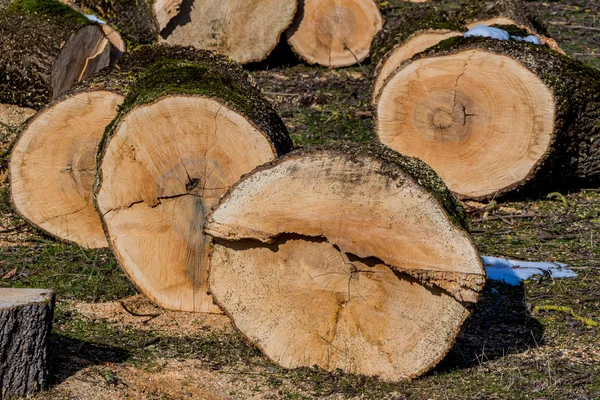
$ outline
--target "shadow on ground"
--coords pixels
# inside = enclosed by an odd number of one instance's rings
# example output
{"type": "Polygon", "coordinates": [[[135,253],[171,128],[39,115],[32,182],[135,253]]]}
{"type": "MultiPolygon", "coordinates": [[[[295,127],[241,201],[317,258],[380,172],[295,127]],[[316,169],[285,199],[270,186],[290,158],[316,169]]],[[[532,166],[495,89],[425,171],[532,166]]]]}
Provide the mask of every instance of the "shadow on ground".
{"type": "Polygon", "coordinates": [[[53,333],[50,338],[49,349],[49,361],[51,381],[51,385],[56,385],[61,383],[79,371],[92,365],[100,365],[106,363],[120,363],[126,361],[130,356],[129,352],[121,348],[99,345],[53,333]]]}
{"type": "Polygon", "coordinates": [[[453,369],[474,367],[484,362],[491,361],[510,354],[520,353],[532,348],[543,345],[544,329],[541,323],[531,316],[530,311],[525,302],[525,289],[524,285],[512,286],[495,281],[487,280],[481,299],[463,326],[454,345],[443,361],[434,369],[434,373],[443,373],[453,369]]]}

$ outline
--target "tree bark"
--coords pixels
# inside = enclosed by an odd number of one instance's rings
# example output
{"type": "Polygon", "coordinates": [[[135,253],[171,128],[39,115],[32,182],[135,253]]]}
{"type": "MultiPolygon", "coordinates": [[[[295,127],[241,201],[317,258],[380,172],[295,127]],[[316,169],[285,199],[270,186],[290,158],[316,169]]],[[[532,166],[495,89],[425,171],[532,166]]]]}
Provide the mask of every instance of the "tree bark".
{"type": "Polygon", "coordinates": [[[172,6],[173,2],[157,1],[153,2],[154,12],[161,27],[160,38],[168,44],[190,45],[200,49],[212,50],[225,55],[242,64],[262,61],[270,54],[279,42],[281,34],[290,26],[296,13],[298,0],[206,0],[202,2],[188,0],[184,0],[179,6],[181,10],[164,25],[164,21],[169,18],[158,18],[165,13],[165,7],[172,6]]]}
{"type": "Polygon", "coordinates": [[[600,72],[546,47],[514,41],[501,41],[482,38],[453,38],[416,56],[393,74],[379,96],[376,113],[376,129],[379,139],[398,151],[420,158],[431,165],[453,191],[463,198],[483,200],[514,192],[534,194],[563,187],[575,187],[596,182],[600,179],[600,128],[597,123],[600,112],[600,72]],[[405,90],[412,84],[410,94],[405,90]]]}
{"type": "Polygon", "coordinates": [[[12,0],[0,14],[0,102],[18,105],[38,109],[74,85],[101,69],[109,65],[111,46],[102,29],[98,24],[91,23],[85,16],[54,0],[12,0]]]}
{"type": "Polygon", "coordinates": [[[448,38],[462,35],[466,28],[462,22],[449,16],[449,14],[431,6],[416,6],[408,9],[399,15],[387,17],[385,25],[375,38],[371,47],[371,57],[372,65],[376,65],[372,89],[372,101],[374,102],[385,81],[394,70],[404,61],[409,59],[416,54],[448,38]]]}
{"type": "Polygon", "coordinates": [[[287,31],[288,42],[296,54],[309,63],[330,67],[340,67],[353,65],[359,63],[368,57],[372,40],[383,25],[383,18],[376,3],[372,0],[302,0],[299,4],[299,10],[293,23],[287,31]]]}
{"type": "Polygon", "coordinates": [[[111,25],[115,26],[125,39],[137,44],[149,44],[156,43],[158,36],[158,30],[152,12],[151,5],[154,0],[68,0],[72,3],[84,9],[89,9],[97,14],[111,25]]]}
{"type": "Polygon", "coordinates": [[[468,312],[468,305],[477,301],[485,279],[480,259],[468,234],[464,230],[465,212],[434,172],[421,161],[403,156],[380,144],[365,146],[347,143],[298,151],[258,168],[234,185],[209,217],[204,231],[216,238],[210,257],[209,288],[215,299],[241,332],[273,361],[286,368],[317,365],[332,372],[339,368],[346,372],[377,376],[388,381],[413,378],[432,368],[447,352],[468,312]]]}
{"type": "Polygon", "coordinates": [[[67,242],[73,242],[85,248],[99,248],[109,246],[93,203],[92,189],[96,174],[96,160],[98,148],[106,127],[117,116],[117,110],[135,82],[157,63],[199,62],[212,68],[229,68],[236,71],[239,76],[247,79],[241,69],[223,57],[208,52],[175,46],[140,46],[121,59],[116,66],[108,68],[64,94],[40,111],[22,130],[13,147],[10,164],[11,190],[11,200],[18,213],[35,227],[50,235],[67,242]]]}
{"type": "Polygon", "coordinates": [[[26,396],[48,387],[47,356],[47,345],[52,323],[54,303],[54,293],[48,290],[26,289],[0,289],[0,398],[8,398],[26,396]]]}
{"type": "Polygon", "coordinates": [[[458,17],[467,22],[469,29],[478,23],[485,25],[513,25],[527,27],[531,32],[548,37],[548,33],[545,27],[537,17],[529,11],[522,0],[476,0],[467,2],[463,5],[458,13],[458,17]]]}
{"type": "Polygon", "coordinates": [[[190,311],[219,312],[206,292],[206,273],[207,249],[210,239],[202,233],[202,225],[206,214],[226,190],[242,175],[257,166],[291,150],[292,144],[282,121],[240,67],[232,62],[216,64],[210,52],[204,63],[162,62],[136,82],[126,97],[122,108],[109,128],[101,144],[95,201],[110,245],[121,264],[133,281],[149,298],[168,309],[190,311]]]}

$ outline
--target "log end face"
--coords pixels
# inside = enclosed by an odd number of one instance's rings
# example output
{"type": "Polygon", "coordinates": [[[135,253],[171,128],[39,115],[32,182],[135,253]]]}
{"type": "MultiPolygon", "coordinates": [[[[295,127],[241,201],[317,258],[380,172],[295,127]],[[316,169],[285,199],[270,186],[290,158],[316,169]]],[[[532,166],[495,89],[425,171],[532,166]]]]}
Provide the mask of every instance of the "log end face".
{"type": "Polygon", "coordinates": [[[258,168],[233,187],[210,218],[206,229],[217,237],[210,258],[209,287],[219,305],[232,317],[236,326],[271,359],[287,368],[318,365],[327,370],[342,369],[346,372],[378,376],[385,380],[394,381],[415,377],[429,370],[446,354],[468,312],[468,304],[477,301],[485,279],[479,256],[467,233],[449,217],[438,198],[439,193],[449,194],[447,189],[434,191],[428,188],[434,185],[420,169],[426,169],[420,161],[403,157],[381,146],[339,145],[301,150],[258,168]]]}
{"type": "MultiPolygon", "coordinates": [[[[397,151],[423,160],[436,171],[452,191],[462,198],[482,199],[492,197],[518,187],[528,180],[545,158],[553,141],[556,106],[553,92],[538,76],[513,57],[484,50],[467,48],[462,51],[448,52],[440,56],[421,56],[404,65],[392,74],[381,90],[377,106],[377,134],[380,141],[397,151]]],[[[444,42],[452,50],[454,38],[444,42]]]]}
{"type": "Polygon", "coordinates": [[[47,289],[22,289],[0,288],[0,310],[32,304],[36,304],[53,305],[55,296],[54,291],[47,289]]]}

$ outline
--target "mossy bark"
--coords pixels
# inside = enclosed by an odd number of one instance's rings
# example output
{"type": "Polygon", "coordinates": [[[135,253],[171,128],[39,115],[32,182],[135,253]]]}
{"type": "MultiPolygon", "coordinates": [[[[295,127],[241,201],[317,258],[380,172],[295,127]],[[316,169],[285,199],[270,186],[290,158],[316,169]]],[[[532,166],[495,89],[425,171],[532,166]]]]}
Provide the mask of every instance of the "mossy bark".
{"type": "Polygon", "coordinates": [[[109,23],[117,28],[125,40],[140,44],[148,44],[155,43],[158,38],[158,30],[151,10],[152,0],[75,0],[72,2],[83,8],[88,8],[96,13],[109,23]]]}
{"type": "Polygon", "coordinates": [[[236,73],[241,80],[247,80],[251,86],[250,76],[236,63],[225,57],[206,50],[197,50],[191,47],[177,46],[171,46],[163,44],[137,46],[127,53],[112,66],[101,71],[86,81],[74,87],[70,91],[59,97],[56,101],[84,92],[95,91],[107,91],[126,96],[130,93],[135,82],[147,74],[152,74],[154,70],[162,65],[170,65],[175,66],[179,63],[189,62],[210,65],[215,69],[224,68],[236,73]]]}
{"type": "MultiPolygon", "coordinates": [[[[146,56],[159,60],[150,65],[129,89],[118,115],[107,129],[100,147],[99,157],[101,157],[107,141],[112,135],[122,118],[131,110],[139,105],[148,104],[170,95],[193,95],[216,99],[245,117],[259,128],[273,144],[277,154],[282,155],[292,150],[293,144],[287,133],[286,127],[271,105],[264,97],[241,66],[228,58],[209,51],[194,50],[182,47],[156,46],[158,52],[164,52],[165,56],[161,58],[149,48],[146,54],[139,53],[141,60],[146,56]]],[[[114,81],[97,78],[101,85],[115,85],[114,81]]],[[[130,80],[132,74],[126,74],[121,78],[125,81],[130,80]]]]}
{"type": "Polygon", "coordinates": [[[548,36],[548,32],[543,24],[536,15],[530,12],[522,0],[475,0],[464,3],[457,15],[457,18],[461,19],[468,23],[475,21],[480,21],[487,20],[499,17],[504,17],[509,18],[518,24],[525,27],[530,28],[533,32],[541,35],[548,36]]]}
{"type": "Polygon", "coordinates": [[[545,190],[554,190],[558,188],[592,186],[600,182],[600,71],[542,45],[536,45],[514,41],[502,41],[483,38],[469,38],[455,37],[447,40],[414,57],[412,61],[423,58],[451,55],[471,50],[481,50],[509,57],[517,61],[534,74],[549,88],[555,99],[555,114],[554,129],[548,150],[525,179],[501,191],[498,195],[517,192],[528,194],[540,193],[545,190]]]}
{"type": "Polygon", "coordinates": [[[69,7],[55,0],[14,0],[6,3],[4,10],[0,10],[0,102],[38,109],[50,101],[52,94],[51,72],[53,67],[53,63],[60,52],[63,45],[72,33],[90,23],[86,18],[69,7]]]}
{"type": "Polygon", "coordinates": [[[370,55],[373,66],[381,66],[391,51],[405,43],[410,37],[417,33],[432,30],[466,31],[466,28],[460,20],[453,17],[447,13],[439,10],[435,7],[427,5],[425,5],[408,8],[401,15],[387,16],[384,27],[377,35],[372,43],[370,55]]]}

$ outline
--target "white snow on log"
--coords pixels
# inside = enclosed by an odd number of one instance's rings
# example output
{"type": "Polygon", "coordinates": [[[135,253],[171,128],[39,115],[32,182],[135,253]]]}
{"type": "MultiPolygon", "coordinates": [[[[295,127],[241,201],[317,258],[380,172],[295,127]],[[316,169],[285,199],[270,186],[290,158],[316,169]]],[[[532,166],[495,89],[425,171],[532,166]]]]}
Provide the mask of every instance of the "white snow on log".
{"type": "Polygon", "coordinates": [[[95,22],[102,25],[106,24],[106,22],[95,15],[91,14],[85,14],[86,18],[88,18],[90,21],[95,22]]]}
{"type": "Polygon", "coordinates": [[[539,38],[533,35],[530,35],[526,37],[512,36],[512,38],[518,41],[523,41],[539,45],[541,44],[541,42],[539,38]]]}
{"type": "Polygon", "coordinates": [[[478,24],[476,27],[466,32],[464,35],[465,38],[472,37],[486,37],[499,40],[510,40],[510,35],[508,32],[501,29],[482,25],[478,24]]]}
{"type": "Polygon", "coordinates": [[[535,275],[540,275],[549,274],[553,278],[572,278],[578,276],[575,272],[566,268],[566,264],[547,262],[531,262],[511,260],[500,258],[486,256],[482,256],[482,258],[487,275],[489,279],[493,280],[504,281],[506,284],[518,286],[521,281],[529,279],[535,275]]]}
{"type": "Polygon", "coordinates": [[[523,41],[539,45],[542,43],[539,38],[533,35],[530,35],[526,37],[516,36],[512,36],[506,31],[498,28],[486,26],[479,24],[478,25],[464,34],[464,38],[473,37],[485,37],[494,39],[499,40],[506,40],[513,39],[519,41],[523,41]]]}

